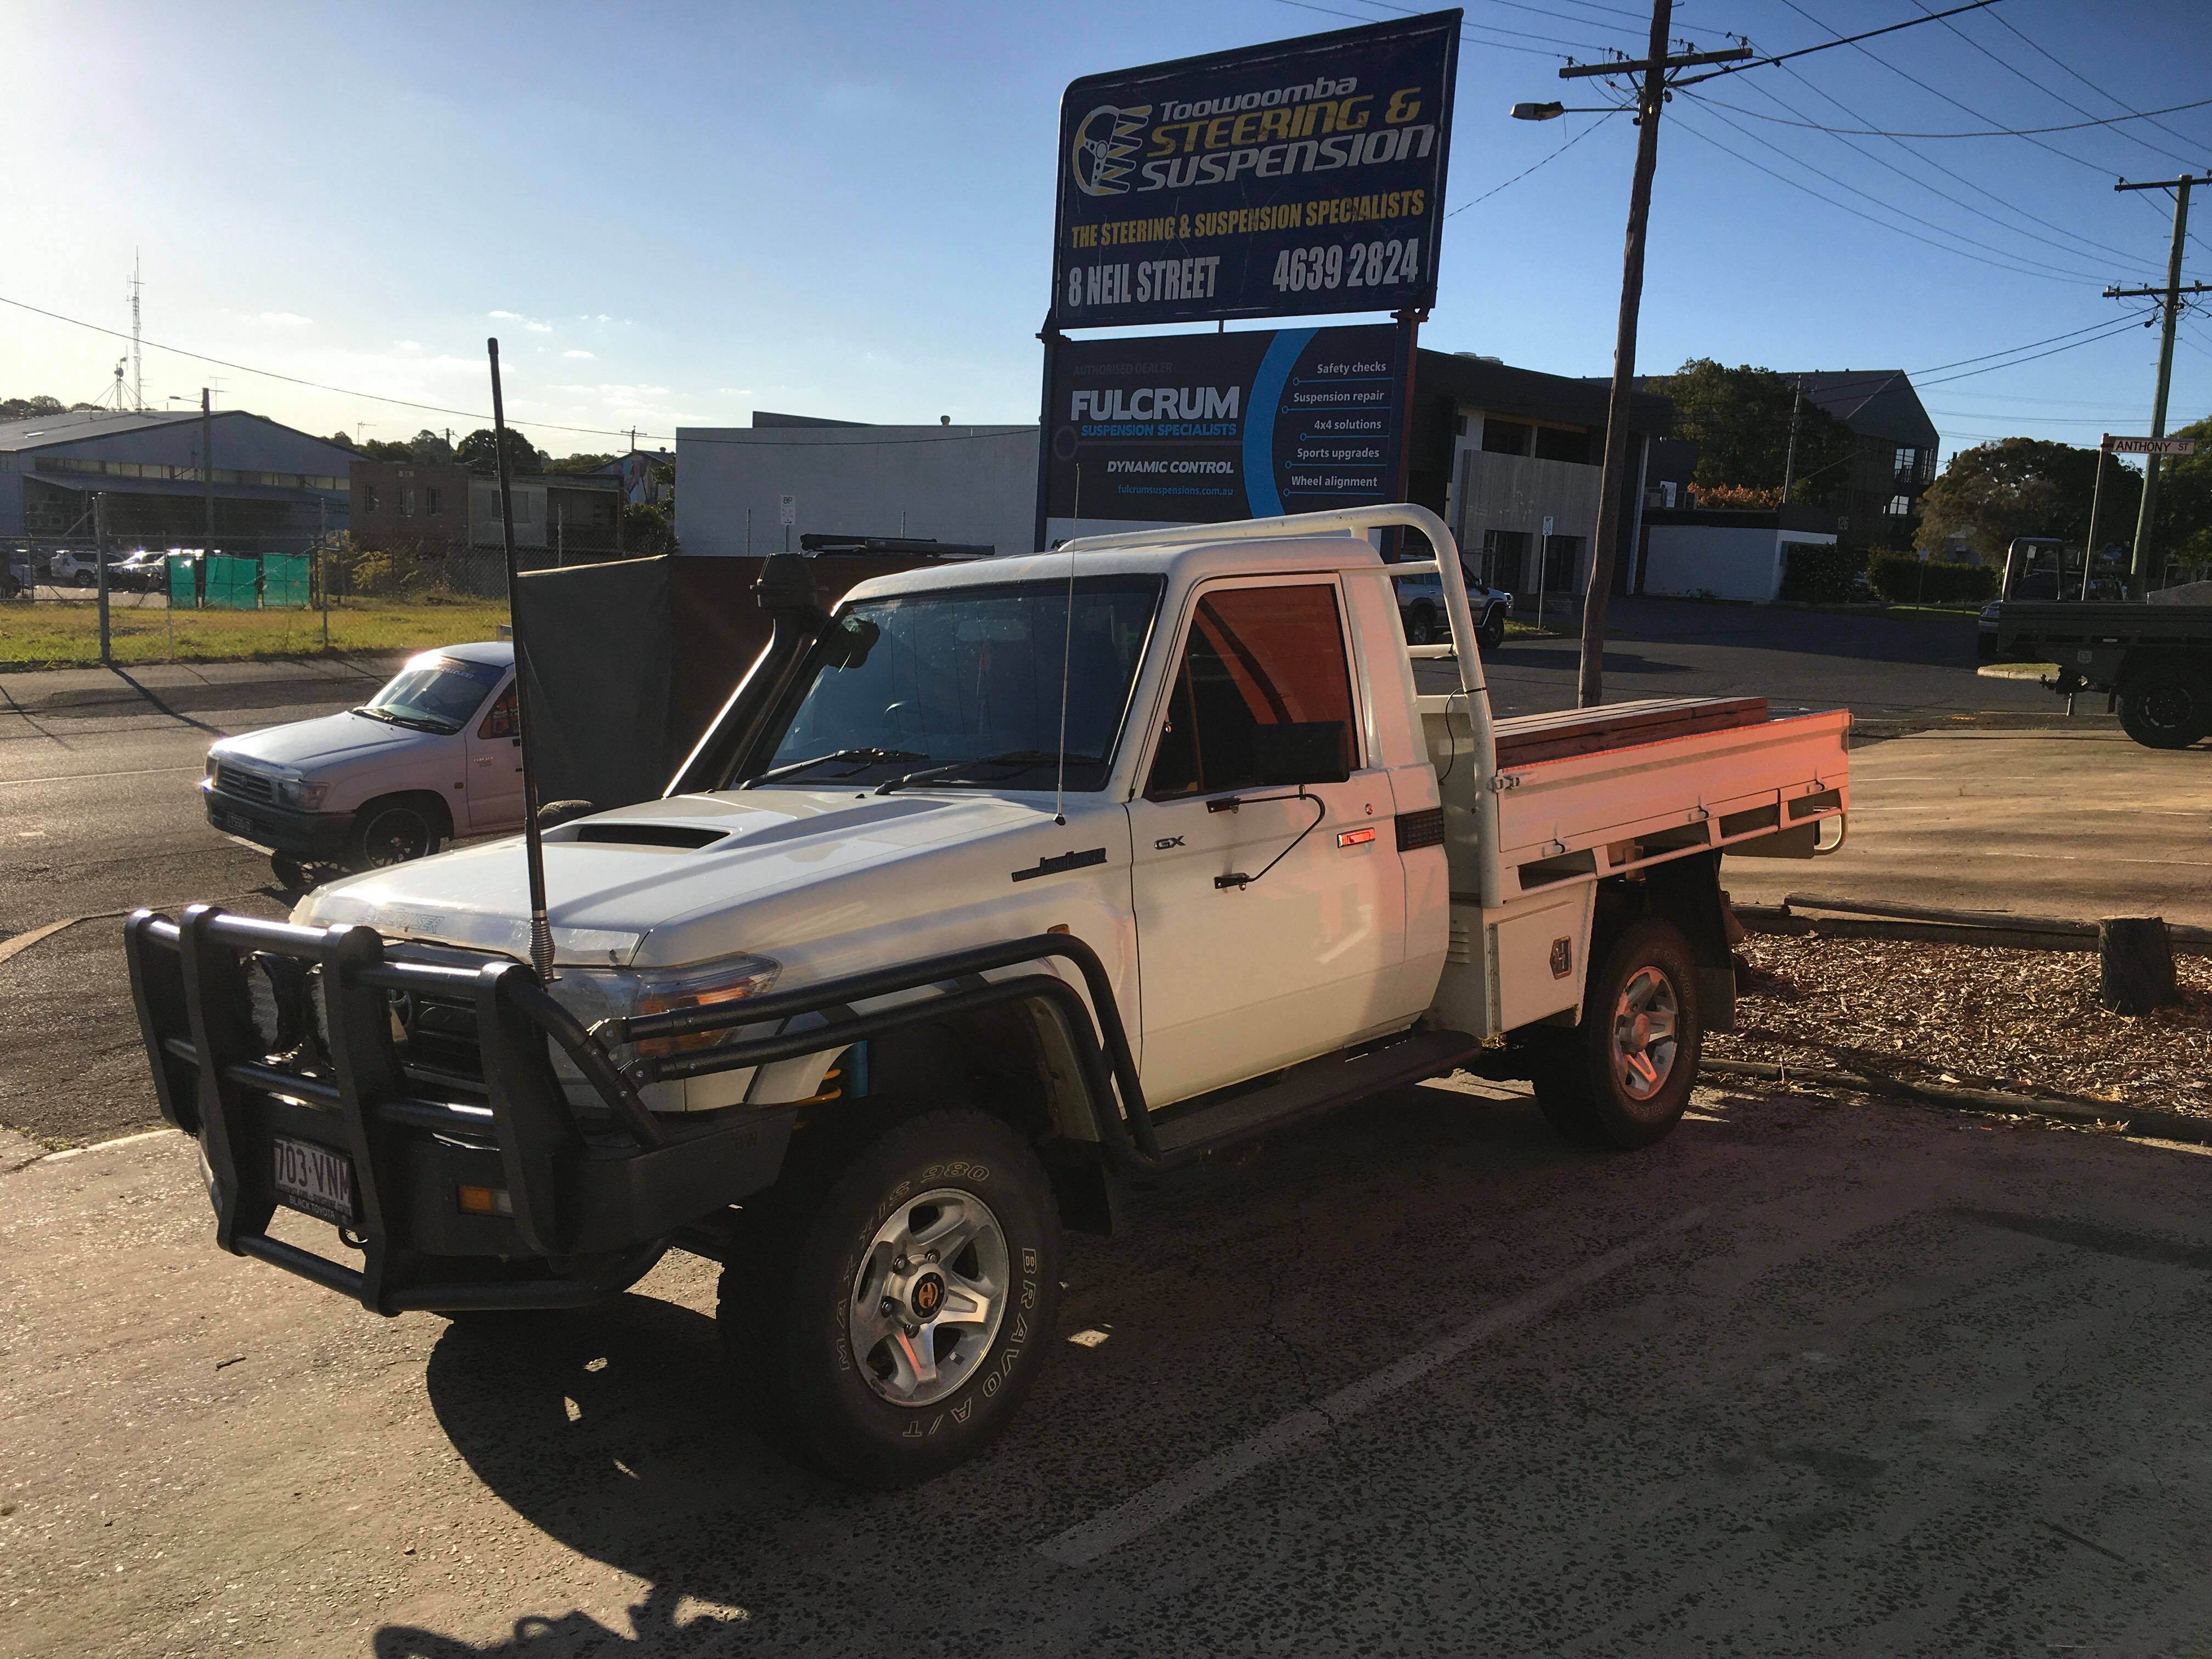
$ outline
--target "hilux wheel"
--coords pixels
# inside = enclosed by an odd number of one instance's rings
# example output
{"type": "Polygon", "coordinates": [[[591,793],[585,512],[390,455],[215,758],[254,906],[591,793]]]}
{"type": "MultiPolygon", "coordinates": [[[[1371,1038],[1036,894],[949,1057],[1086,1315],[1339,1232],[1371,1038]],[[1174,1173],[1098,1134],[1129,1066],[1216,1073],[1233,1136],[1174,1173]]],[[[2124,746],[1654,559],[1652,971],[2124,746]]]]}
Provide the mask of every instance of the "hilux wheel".
{"type": "Polygon", "coordinates": [[[740,1395],[760,1436],[781,1454],[859,1486],[890,1489],[924,1481],[975,1455],[1002,1432],[1049,1351],[1058,1293],[1059,1224],[1048,1179],[1027,1141],[1004,1121],[977,1110],[933,1110],[892,1124],[813,1182],[798,1181],[755,1217],[722,1274],[719,1316],[725,1352],[740,1395]]]}
{"type": "Polygon", "coordinates": [[[348,839],[347,866],[356,872],[383,868],[429,855],[438,850],[445,828],[441,816],[413,798],[399,797],[372,802],[360,811],[348,839]]]}
{"type": "Polygon", "coordinates": [[[1583,1019],[1576,1027],[1541,1030],[1532,1067],[1538,1103],[1556,1131],[1577,1143],[1629,1149],[1653,1144],[1671,1131],[1686,1107],[1702,1052],[1702,1025],[1695,1000],[1696,976],[1688,946],[1679,930],[1663,919],[1646,918],[1630,926],[1613,941],[1585,989],[1583,1019]]]}
{"type": "Polygon", "coordinates": [[[2186,749],[2212,732],[2212,677],[2190,665],[2174,664],[2151,668],[2136,676],[2120,694],[2118,713],[2123,729],[2137,744],[2157,749],[2186,749]]]}

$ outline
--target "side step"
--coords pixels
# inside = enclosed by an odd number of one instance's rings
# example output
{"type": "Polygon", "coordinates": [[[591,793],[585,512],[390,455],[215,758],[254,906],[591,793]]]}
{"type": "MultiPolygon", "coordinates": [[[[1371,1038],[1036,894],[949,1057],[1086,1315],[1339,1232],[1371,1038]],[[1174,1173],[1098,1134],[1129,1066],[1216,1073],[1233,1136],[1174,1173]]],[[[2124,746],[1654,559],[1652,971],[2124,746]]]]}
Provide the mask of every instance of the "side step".
{"type": "Polygon", "coordinates": [[[1182,1161],[1393,1088],[1446,1073],[1481,1049],[1480,1040],[1461,1031],[1420,1031],[1348,1060],[1340,1054],[1326,1055],[1291,1068],[1276,1082],[1157,1124],[1156,1134],[1163,1156],[1182,1161]]]}

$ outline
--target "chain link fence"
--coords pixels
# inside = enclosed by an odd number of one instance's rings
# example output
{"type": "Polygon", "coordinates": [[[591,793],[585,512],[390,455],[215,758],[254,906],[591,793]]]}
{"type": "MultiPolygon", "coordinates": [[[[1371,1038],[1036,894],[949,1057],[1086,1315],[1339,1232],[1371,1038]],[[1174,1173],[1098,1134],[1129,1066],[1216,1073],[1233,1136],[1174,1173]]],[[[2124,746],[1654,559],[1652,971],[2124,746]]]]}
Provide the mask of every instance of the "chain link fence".
{"type": "MultiPolygon", "coordinates": [[[[141,547],[91,537],[18,538],[0,544],[0,669],[302,655],[324,651],[385,653],[492,637],[507,619],[507,584],[501,548],[427,541],[366,547],[345,532],[318,536],[231,536],[215,547],[141,547]]],[[[518,556],[524,570],[599,561],[607,554],[527,550],[518,556]]]]}

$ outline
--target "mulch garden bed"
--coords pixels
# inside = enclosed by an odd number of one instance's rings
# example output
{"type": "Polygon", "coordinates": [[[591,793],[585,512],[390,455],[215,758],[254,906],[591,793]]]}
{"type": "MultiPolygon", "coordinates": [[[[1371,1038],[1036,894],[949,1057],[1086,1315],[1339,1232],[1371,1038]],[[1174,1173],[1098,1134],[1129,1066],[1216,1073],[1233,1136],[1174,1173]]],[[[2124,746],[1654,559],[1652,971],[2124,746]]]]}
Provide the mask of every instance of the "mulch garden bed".
{"type": "Polygon", "coordinates": [[[2176,959],[2183,1003],[2137,1018],[2120,1016],[2100,1006],[2098,957],[2094,951],[2056,951],[1946,944],[1753,934],[1738,947],[1749,969],[1740,971],[1735,1031],[1706,1036],[1708,1058],[1848,1070],[1922,1085],[1954,1086],[2094,1103],[2156,1109],[2212,1119],[2212,958],[2185,956],[2176,959]]]}

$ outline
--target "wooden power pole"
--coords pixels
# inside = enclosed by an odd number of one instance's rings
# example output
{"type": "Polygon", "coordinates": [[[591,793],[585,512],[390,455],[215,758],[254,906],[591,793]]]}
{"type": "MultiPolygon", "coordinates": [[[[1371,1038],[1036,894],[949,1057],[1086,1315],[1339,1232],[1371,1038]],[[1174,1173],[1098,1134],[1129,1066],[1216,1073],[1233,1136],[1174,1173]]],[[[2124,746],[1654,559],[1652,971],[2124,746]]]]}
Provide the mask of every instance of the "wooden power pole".
{"type": "MultiPolygon", "coordinates": [[[[2191,187],[2204,177],[2184,174],[2172,180],[2116,184],[2116,191],[2171,188],[2175,193],[2175,208],[2166,282],[2162,287],[2106,289],[2106,298],[2157,297],[2161,302],[2162,330],[2150,436],[2154,441],[2165,438],[2170,379],[2178,319],[2182,294],[2204,291],[2205,285],[2198,283],[2184,290],[2181,272],[2191,187]]],[[[2129,589],[2130,599],[2142,599],[2150,578],[2149,564],[2154,540],[2160,458],[2154,453],[2145,456],[2145,475],[2131,558],[2129,589]]]]}
{"type": "Polygon", "coordinates": [[[1646,60],[1564,67],[1562,79],[1633,74],[1641,76],[1637,95],[1638,145],[1626,229],[1614,362],[1607,407],[1595,541],[1583,611],[1577,707],[1594,707],[1601,703],[1606,618],[1621,524],[1621,501],[1629,472],[1627,419],[1636,373],[1636,350],[1650,194],[1656,161],[1659,127],[1669,70],[1697,64],[1743,59],[1753,55],[1747,48],[1669,57],[1667,52],[1673,0],[1654,0],[1646,60]]]}

